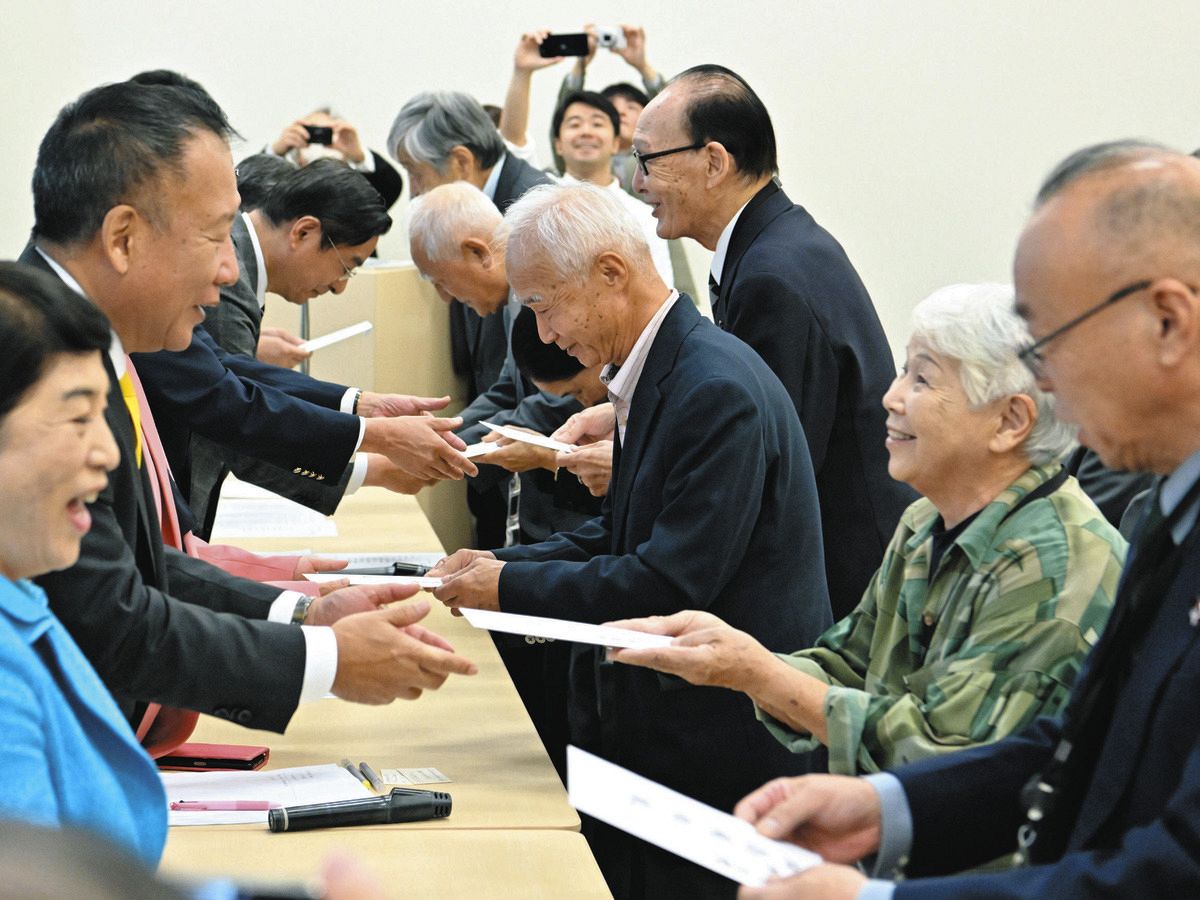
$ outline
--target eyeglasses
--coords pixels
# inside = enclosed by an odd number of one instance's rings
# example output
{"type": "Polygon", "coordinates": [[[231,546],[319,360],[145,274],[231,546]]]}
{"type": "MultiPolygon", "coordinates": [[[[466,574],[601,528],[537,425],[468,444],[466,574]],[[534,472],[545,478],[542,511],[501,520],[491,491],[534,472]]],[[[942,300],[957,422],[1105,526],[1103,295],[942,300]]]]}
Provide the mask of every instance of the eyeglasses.
{"type": "Polygon", "coordinates": [[[705,146],[705,142],[698,142],[685,146],[642,154],[634,147],[631,152],[644,177],[649,177],[649,172],[647,166],[647,162],[666,156],[683,152],[701,149],[705,146]]]}
{"type": "Polygon", "coordinates": [[[359,272],[359,267],[350,268],[345,263],[332,239],[326,234],[326,239],[333,250],[338,260],[344,271],[343,279],[347,280],[352,278],[359,272]]]}
{"type": "Polygon", "coordinates": [[[1029,344],[1018,351],[1018,357],[1036,378],[1042,378],[1045,373],[1045,359],[1041,351],[1049,343],[1067,332],[1102,310],[1127,297],[1147,289],[1153,284],[1153,280],[1141,280],[1118,290],[1101,302],[1047,334],[1040,339],[1029,344]]]}

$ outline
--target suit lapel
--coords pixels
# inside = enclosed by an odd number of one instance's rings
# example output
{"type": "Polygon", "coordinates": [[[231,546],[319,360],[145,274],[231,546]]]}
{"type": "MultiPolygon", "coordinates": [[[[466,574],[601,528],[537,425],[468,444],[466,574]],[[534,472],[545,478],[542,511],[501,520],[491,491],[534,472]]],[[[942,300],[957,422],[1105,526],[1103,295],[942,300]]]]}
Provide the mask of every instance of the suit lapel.
{"type": "Polygon", "coordinates": [[[1181,659],[1194,645],[1200,631],[1189,623],[1189,613],[1198,601],[1196,586],[1200,581],[1200,554],[1195,547],[1196,530],[1187,541],[1193,545],[1164,599],[1160,612],[1147,633],[1129,667],[1128,680],[1119,693],[1103,749],[1097,761],[1089,788],[1076,820],[1070,843],[1073,848],[1084,846],[1109,820],[1128,791],[1141,757],[1141,747],[1148,735],[1151,717],[1158,708],[1158,699],[1181,659]]]}
{"type": "Polygon", "coordinates": [[[749,202],[739,218],[731,236],[721,276],[717,301],[713,309],[714,319],[720,327],[727,329],[730,289],[735,280],[738,267],[744,255],[760,234],[772,221],[792,207],[792,202],[773,179],[765,185],[749,202]]]}
{"type": "Polygon", "coordinates": [[[662,398],[660,383],[673,371],[681,344],[686,336],[701,320],[691,299],[681,294],[664,319],[648,354],[631,402],[625,437],[622,443],[613,499],[613,552],[623,552],[625,528],[632,491],[632,484],[657,420],[662,398]]]}

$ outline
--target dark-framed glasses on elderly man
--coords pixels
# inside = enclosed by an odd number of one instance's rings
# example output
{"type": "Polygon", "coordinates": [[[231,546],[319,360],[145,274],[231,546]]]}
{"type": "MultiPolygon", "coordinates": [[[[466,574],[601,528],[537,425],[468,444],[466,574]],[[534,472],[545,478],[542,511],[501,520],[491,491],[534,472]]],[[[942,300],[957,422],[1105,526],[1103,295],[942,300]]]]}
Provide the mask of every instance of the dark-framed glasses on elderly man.
{"type": "Polygon", "coordinates": [[[1018,351],[1018,357],[1036,378],[1042,378],[1045,373],[1045,358],[1042,352],[1043,348],[1053,341],[1104,309],[1127,297],[1147,289],[1155,282],[1151,278],[1135,282],[1116,291],[1099,303],[1055,329],[1041,338],[1026,345],[1018,351]]]}
{"type": "Polygon", "coordinates": [[[678,153],[700,149],[706,146],[705,142],[697,142],[690,145],[646,153],[641,153],[634,147],[631,152],[644,177],[649,177],[650,174],[647,167],[647,163],[653,160],[678,153]]]}

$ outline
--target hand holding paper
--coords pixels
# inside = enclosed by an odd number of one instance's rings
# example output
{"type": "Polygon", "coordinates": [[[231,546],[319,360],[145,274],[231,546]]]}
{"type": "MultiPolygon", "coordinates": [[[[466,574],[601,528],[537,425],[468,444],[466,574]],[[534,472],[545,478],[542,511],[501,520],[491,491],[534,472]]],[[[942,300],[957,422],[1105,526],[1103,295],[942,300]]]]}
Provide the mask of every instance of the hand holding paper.
{"type": "Polygon", "coordinates": [[[567,751],[569,798],[576,809],[744,885],[762,886],[770,879],[790,876],[820,864],[818,855],[784,842],[769,839],[754,830],[752,825],[572,746],[567,751]]]}
{"type": "Polygon", "coordinates": [[[722,687],[753,694],[760,679],[770,677],[771,670],[778,662],[773,654],[749,634],[734,628],[710,613],[687,610],[665,617],[659,616],[618,621],[611,625],[675,638],[674,643],[661,649],[625,650],[614,651],[609,658],[617,662],[646,667],[681,677],[693,684],[722,687]]]}

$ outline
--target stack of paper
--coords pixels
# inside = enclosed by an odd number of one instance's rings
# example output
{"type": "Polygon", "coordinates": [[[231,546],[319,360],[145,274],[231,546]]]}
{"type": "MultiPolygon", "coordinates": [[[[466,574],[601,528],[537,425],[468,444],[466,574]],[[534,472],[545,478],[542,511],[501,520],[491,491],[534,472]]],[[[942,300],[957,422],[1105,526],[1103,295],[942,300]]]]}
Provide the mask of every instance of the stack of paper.
{"type": "Polygon", "coordinates": [[[282,498],[269,499],[226,499],[221,502],[217,512],[212,535],[214,542],[236,538],[279,537],[329,537],[337,535],[337,529],[333,520],[301,505],[282,498]]]}
{"type": "MultiPolygon", "coordinates": [[[[264,801],[289,807],[308,804],[357,799],[374,795],[341,766],[330,764],[255,772],[208,772],[160,773],[166,791],[168,803],[180,801],[220,801],[241,800],[264,801]]],[[[173,811],[169,812],[169,825],[266,824],[268,812],[264,811],[173,811]]]]}

